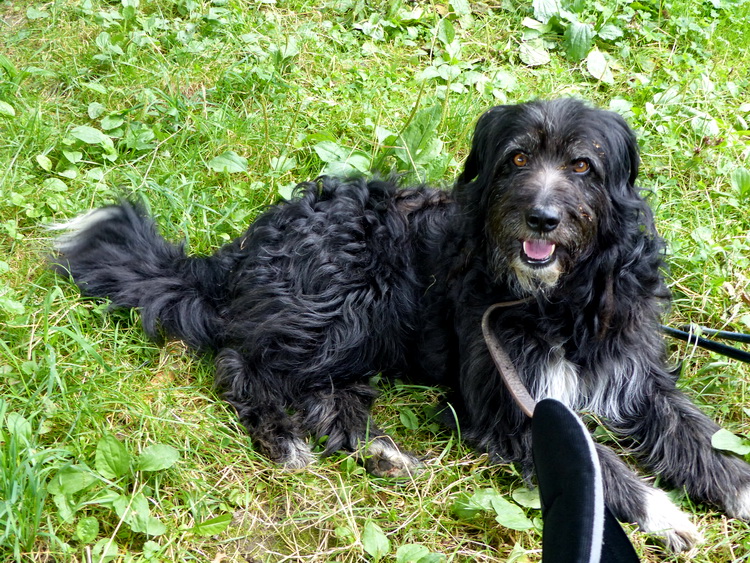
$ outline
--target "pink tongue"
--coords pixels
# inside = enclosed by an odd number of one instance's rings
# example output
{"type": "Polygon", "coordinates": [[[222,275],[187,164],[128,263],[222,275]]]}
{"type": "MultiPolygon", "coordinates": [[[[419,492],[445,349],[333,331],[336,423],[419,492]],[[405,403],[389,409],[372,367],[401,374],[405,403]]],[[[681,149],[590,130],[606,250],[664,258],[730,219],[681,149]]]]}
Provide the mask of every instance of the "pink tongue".
{"type": "Polygon", "coordinates": [[[552,255],[555,249],[555,244],[546,241],[538,240],[533,240],[531,241],[527,240],[523,242],[523,250],[527,257],[533,260],[546,260],[552,255]]]}

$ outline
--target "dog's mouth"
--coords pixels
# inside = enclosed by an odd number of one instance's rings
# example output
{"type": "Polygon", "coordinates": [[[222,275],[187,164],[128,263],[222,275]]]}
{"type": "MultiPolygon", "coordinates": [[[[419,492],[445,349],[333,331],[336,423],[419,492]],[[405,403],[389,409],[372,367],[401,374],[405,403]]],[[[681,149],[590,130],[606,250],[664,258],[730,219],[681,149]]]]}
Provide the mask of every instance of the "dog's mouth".
{"type": "Polygon", "coordinates": [[[542,267],[552,263],[555,259],[556,244],[546,240],[535,239],[531,240],[522,240],[521,257],[524,262],[532,266],[542,267]]]}

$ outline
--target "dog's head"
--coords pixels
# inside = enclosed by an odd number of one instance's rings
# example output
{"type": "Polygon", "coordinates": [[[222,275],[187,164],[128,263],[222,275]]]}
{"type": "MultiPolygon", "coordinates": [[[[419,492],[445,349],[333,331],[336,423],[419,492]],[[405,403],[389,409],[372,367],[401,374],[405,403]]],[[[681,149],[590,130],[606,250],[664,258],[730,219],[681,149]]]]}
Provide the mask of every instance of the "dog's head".
{"type": "Polygon", "coordinates": [[[478,235],[486,240],[488,265],[495,280],[509,282],[525,293],[544,292],[556,286],[561,278],[594,252],[617,243],[618,239],[650,222],[650,214],[634,184],[638,171],[639,156],[635,135],[618,114],[593,108],[575,99],[560,100],[494,107],[481,117],[477,124],[471,150],[456,186],[456,198],[463,206],[478,235]]]}

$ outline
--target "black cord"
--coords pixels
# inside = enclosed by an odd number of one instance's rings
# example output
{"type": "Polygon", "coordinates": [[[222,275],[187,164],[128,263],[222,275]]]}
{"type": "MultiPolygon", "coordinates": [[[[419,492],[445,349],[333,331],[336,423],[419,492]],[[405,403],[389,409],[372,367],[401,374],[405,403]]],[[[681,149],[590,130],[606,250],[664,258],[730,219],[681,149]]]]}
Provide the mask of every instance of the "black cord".
{"type": "MultiPolygon", "coordinates": [[[[750,352],[748,352],[698,336],[694,333],[661,325],[664,333],[675,338],[717,353],[743,362],[750,363],[750,352]]],[[[734,337],[730,339],[740,342],[750,342],[750,340],[743,339],[750,336],[738,333],[728,333],[734,337]],[[738,340],[737,336],[744,338],[738,340]]],[[[719,336],[726,331],[711,331],[710,333],[719,336]]],[[[705,333],[708,329],[700,329],[705,333]]]]}
{"type": "Polygon", "coordinates": [[[694,325],[684,325],[679,327],[680,330],[692,333],[699,333],[727,340],[743,343],[750,343],[750,334],[739,333],[713,329],[694,325]]]}

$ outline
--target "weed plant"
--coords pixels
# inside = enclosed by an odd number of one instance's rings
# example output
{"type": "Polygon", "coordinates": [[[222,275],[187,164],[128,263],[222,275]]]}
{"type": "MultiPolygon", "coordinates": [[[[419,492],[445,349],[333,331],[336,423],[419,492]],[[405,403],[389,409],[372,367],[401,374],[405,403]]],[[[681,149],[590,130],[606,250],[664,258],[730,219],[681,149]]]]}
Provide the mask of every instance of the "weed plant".
{"type": "MultiPolygon", "coordinates": [[[[108,313],[106,303],[81,298],[76,288],[44,269],[50,242],[45,226],[130,194],[144,200],[170,240],[184,239],[193,253],[206,253],[239,234],[265,205],[290,194],[295,183],[324,173],[396,172],[413,181],[449,186],[466,154],[474,119],[492,104],[574,95],[622,113],[639,134],[643,164],[641,178],[669,244],[674,325],[692,322],[717,328],[750,332],[750,4],[745,0],[548,0],[442,1],[357,0],[0,0],[0,553],[2,561],[269,561],[347,562],[540,561],[539,506],[512,466],[491,464],[437,424],[432,416],[440,391],[386,382],[375,415],[401,443],[425,458],[425,472],[401,483],[370,477],[348,456],[334,456],[301,473],[284,471],[256,454],[233,414],[211,391],[212,366],[174,341],[161,348],[143,337],[135,312],[108,313]]],[[[716,444],[746,454],[750,426],[750,368],[673,343],[672,360],[683,362],[682,386],[728,431],[716,444]]],[[[666,554],[656,541],[626,527],[643,561],[747,562],[750,551],[749,525],[692,503],[675,491],[675,496],[705,530],[707,541],[687,556],[666,554]]]]}

